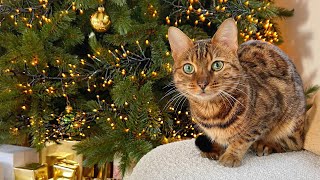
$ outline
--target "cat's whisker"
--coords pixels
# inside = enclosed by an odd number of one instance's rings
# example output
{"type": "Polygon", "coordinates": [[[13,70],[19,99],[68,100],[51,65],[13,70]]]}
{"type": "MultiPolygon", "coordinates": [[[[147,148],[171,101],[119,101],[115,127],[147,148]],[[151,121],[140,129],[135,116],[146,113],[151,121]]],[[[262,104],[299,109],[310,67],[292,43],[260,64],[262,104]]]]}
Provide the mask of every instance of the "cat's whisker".
{"type": "Polygon", "coordinates": [[[230,99],[224,95],[222,91],[219,91],[219,92],[221,96],[222,97],[227,100],[231,107],[233,107],[232,103],[228,100],[230,99]]]}
{"type": "Polygon", "coordinates": [[[221,92],[228,97],[230,97],[230,99],[234,104],[236,102],[234,97],[225,91],[222,90],[221,92]]]}
{"type": "Polygon", "coordinates": [[[178,91],[175,89],[171,89],[169,90],[165,93],[165,94],[159,101],[163,100],[164,98],[178,91]]]}
{"type": "Polygon", "coordinates": [[[187,98],[183,95],[179,97],[176,101],[173,106],[174,106],[176,110],[179,110],[179,107],[181,103],[184,99],[185,99],[187,98]]]}
{"type": "Polygon", "coordinates": [[[171,104],[175,98],[180,96],[181,95],[178,91],[178,93],[174,95],[174,96],[170,98],[164,107],[164,109],[167,109],[171,104]]]}
{"type": "Polygon", "coordinates": [[[175,95],[171,98],[169,100],[164,107],[163,111],[164,110],[167,109],[176,99],[180,98],[182,98],[180,97],[184,95],[180,92],[177,92],[179,93],[175,95]]]}
{"type": "Polygon", "coordinates": [[[172,90],[176,90],[176,87],[172,86],[174,87],[170,87],[167,91],[166,93],[172,90]]]}
{"type": "Polygon", "coordinates": [[[227,106],[225,102],[224,98],[221,93],[220,91],[218,94],[218,97],[219,95],[221,97],[223,104],[224,102],[225,108],[227,108],[227,106]]]}
{"type": "Polygon", "coordinates": [[[184,100],[185,96],[181,94],[181,96],[179,96],[179,97],[175,99],[175,102],[173,106],[175,109],[176,112],[179,108],[179,104],[182,103],[180,102],[184,100]]]}
{"type": "Polygon", "coordinates": [[[235,86],[235,88],[240,89],[236,87],[239,86],[237,85],[244,87],[248,87],[248,85],[246,85],[240,82],[237,82],[225,81],[223,85],[219,86],[220,87],[226,87],[233,88],[231,87],[235,86]]]}
{"type": "Polygon", "coordinates": [[[224,91],[221,92],[223,93],[231,98],[235,101],[236,101],[244,107],[245,107],[241,102],[230,94],[224,91]]]}
{"type": "MultiPolygon", "coordinates": [[[[249,96],[247,93],[240,89],[236,87],[233,88],[235,89],[241,92],[247,96],[248,98],[249,96]]],[[[222,87],[232,88],[231,86],[219,86],[222,87]]]]}
{"type": "Polygon", "coordinates": [[[174,91],[178,90],[174,87],[172,87],[165,92],[167,93],[173,91],[174,91]]]}
{"type": "Polygon", "coordinates": [[[187,98],[185,97],[181,105],[180,109],[182,109],[184,105],[187,100],[187,98]]]}
{"type": "Polygon", "coordinates": [[[174,82],[172,81],[170,82],[165,86],[162,88],[164,89],[171,86],[174,86],[174,82]]]}
{"type": "Polygon", "coordinates": [[[182,109],[184,105],[187,100],[187,93],[182,93],[184,96],[185,97],[183,102],[182,102],[180,110],[181,109],[182,109]]]}
{"type": "Polygon", "coordinates": [[[178,101],[180,102],[178,103],[177,107],[175,102],[174,107],[176,107],[177,111],[179,109],[181,110],[184,104],[187,99],[187,94],[189,93],[185,92],[180,92],[182,96],[182,97],[177,100],[178,101]],[[180,105],[180,108],[179,107],[180,105]]]}
{"type": "Polygon", "coordinates": [[[170,87],[166,92],[167,94],[169,91],[176,90],[178,89],[174,86],[170,87]]]}
{"type": "Polygon", "coordinates": [[[242,90],[238,88],[234,88],[237,90],[241,92],[247,96],[248,97],[250,96],[245,92],[242,90]]]}
{"type": "Polygon", "coordinates": [[[171,85],[167,85],[164,87],[162,88],[165,89],[170,89],[175,88],[177,87],[173,84],[171,85]]]}

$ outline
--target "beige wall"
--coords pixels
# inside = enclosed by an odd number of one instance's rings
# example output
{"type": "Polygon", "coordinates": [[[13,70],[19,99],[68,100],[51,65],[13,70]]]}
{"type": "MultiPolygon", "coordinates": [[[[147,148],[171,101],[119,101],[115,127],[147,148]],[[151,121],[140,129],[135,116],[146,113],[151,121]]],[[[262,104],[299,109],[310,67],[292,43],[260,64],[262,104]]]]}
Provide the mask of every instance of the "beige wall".
{"type": "MultiPolygon", "coordinates": [[[[279,22],[281,32],[285,42],[279,47],[282,49],[291,57],[297,67],[298,71],[301,75],[304,82],[304,86],[307,87],[313,85],[320,85],[320,9],[320,0],[275,0],[279,6],[292,9],[293,8],[295,9],[295,13],[293,17],[287,19],[279,22]]],[[[320,91],[318,91],[314,104],[308,115],[308,129],[305,140],[304,148],[310,151],[320,155],[320,134],[319,130],[320,126],[320,109],[319,111],[320,103],[320,91]]]]}
{"type": "Polygon", "coordinates": [[[295,10],[294,16],[290,18],[283,20],[279,21],[280,32],[284,38],[285,43],[281,44],[280,48],[284,50],[294,62],[297,67],[298,71],[301,75],[305,86],[316,85],[314,84],[320,85],[320,19],[320,0],[276,0],[277,4],[281,7],[283,7],[295,10]]]}

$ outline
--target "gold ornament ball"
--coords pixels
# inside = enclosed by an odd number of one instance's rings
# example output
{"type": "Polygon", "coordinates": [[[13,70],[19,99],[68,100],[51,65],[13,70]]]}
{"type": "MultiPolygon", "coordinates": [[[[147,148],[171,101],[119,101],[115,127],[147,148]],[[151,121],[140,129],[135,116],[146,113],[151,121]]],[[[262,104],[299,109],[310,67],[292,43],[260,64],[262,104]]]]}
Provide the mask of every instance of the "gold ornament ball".
{"type": "Polygon", "coordinates": [[[110,18],[105,12],[105,11],[104,7],[99,7],[97,12],[96,12],[92,15],[91,16],[90,20],[92,27],[96,30],[94,31],[101,32],[106,32],[109,28],[111,24],[111,22],[110,18]]]}
{"type": "Polygon", "coordinates": [[[67,113],[71,113],[73,111],[73,107],[69,105],[67,105],[65,109],[67,113]]]}

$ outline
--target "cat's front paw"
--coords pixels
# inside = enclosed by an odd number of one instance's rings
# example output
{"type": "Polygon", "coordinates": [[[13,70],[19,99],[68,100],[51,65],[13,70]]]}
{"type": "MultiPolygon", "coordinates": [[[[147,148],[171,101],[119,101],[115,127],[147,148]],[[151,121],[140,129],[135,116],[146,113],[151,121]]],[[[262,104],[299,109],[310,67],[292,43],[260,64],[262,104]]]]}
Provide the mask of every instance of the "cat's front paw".
{"type": "Polygon", "coordinates": [[[234,155],[230,154],[228,154],[224,153],[219,159],[219,164],[224,166],[227,167],[237,167],[241,165],[241,159],[238,157],[234,155]]]}
{"type": "Polygon", "coordinates": [[[218,152],[201,152],[201,155],[202,157],[214,160],[218,160],[221,154],[218,152]]]}

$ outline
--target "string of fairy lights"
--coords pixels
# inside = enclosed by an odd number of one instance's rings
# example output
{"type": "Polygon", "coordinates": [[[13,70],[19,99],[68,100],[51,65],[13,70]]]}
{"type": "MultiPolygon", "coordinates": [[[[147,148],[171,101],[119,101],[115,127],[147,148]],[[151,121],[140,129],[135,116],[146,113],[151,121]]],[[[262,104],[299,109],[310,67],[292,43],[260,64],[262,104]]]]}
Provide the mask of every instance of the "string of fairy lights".
{"type": "Polygon", "coordinates": [[[245,41],[256,39],[273,43],[279,42],[279,35],[270,19],[260,15],[263,13],[269,13],[273,10],[269,1],[252,1],[248,0],[244,1],[237,1],[237,2],[228,0],[210,1],[210,5],[207,1],[203,3],[198,0],[175,0],[173,1],[164,1],[175,9],[175,10],[166,17],[166,23],[169,25],[179,26],[179,24],[184,24],[186,21],[191,22],[196,26],[206,26],[210,28],[214,24],[221,23],[224,18],[234,17],[238,25],[240,33],[240,37],[245,41]]]}
{"type": "MultiPolygon", "coordinates": [[[[140,45],[141,44],[137,39],[136,43],[137,47],[137,52],[132,52],[127,50],[125,46],[122,46],[118,49],[110,50],[109,48],[108,52],[111,56],[113,60],[108,60],[107,64],[106,61],[100,58],[104,58],[98,56],[102,53],[98,51],[95,52],[96,55],[87,54],[87,55],[91,62],[81,59],[81,64],[87,67],[86,70],[91,69],[89,73],[87,84],[88,86],[87,90],[90,92],[94,89],[98,87],[107,87],[110,85],[112,85],[114,76],[118,73],[122,75],[124,79],[128,76],[133,82],[140,78],[147,80],[148,78],[152,79],[158,76],[158,71],[149,71],[149,70],[153,63],[151,58],[147,56],[140,45]],[[98,82],[93,78],[97,76],[103,81],[100,86],[94,83],[98,82]]],[[[166,63],[163,68],[170,73],[172,69],[170,64],[166,63]]],[[[145,40],[143,45],[149,46],[151,41],[145,40]]],[[[170,53],[166,53],[166,57],[170,55],[170,53]]]]}
{"type": "MultiPolygon", "coordinates": [[[[2,22],[6,20],[7,16],[8,17],[13,21],[16,26],[20,23],[24,23],[27,27],[31,28],[35,25],[39,25],[40,27],[45,23],[51,23],[52,21],[51,17],[53,16],[53,9],[52,11],[54,0],[38,0],[38,4],[33,1],[29,0],[24,0],[23,2],[22,0],[20,7],[13,7],[9,5],[4,4],[1,0],[0,3],[0,16],[0,27],[2,23],[2,22]]],[[[85,11],[81,8],[81,4],[77,5],[76,2],[72,2],[72,4],[67,7],[65,11],[61,11],[61,15],[65,14],[69,14],[68,13],[70,9],[76,12],[77,11],[81,16],[84,12],[85,11]]]]}
{"type": "MultiPolygon", "coordinates": [[[[25,23],[27,27],[28,27],[32,28],[34,21],[38,20],[37,21],[41,26],[43,22],[50,23],[51,21],[52,20],[48,17],[50,16],[52,12],[51,5],[53,2],[53,0],[41,0],[37,3],[35,3],[31,1],[25,0],[27,1],[22,1],[22,3],[21,7],[16,8],[0,3],[0,14],[5,15],[9,17],[13,20],[15,25],[18,25],[19,20],[20,21],[25,23]]],[[[0,21],[0,26],[2,21],[4,21],[6,16],[4,16],[0,21]]]]}

